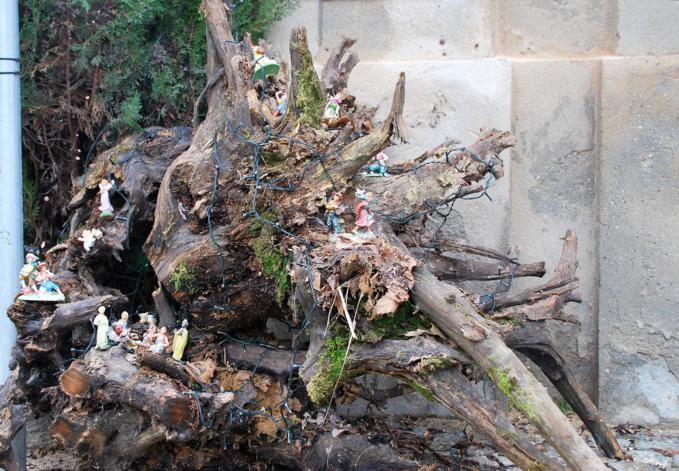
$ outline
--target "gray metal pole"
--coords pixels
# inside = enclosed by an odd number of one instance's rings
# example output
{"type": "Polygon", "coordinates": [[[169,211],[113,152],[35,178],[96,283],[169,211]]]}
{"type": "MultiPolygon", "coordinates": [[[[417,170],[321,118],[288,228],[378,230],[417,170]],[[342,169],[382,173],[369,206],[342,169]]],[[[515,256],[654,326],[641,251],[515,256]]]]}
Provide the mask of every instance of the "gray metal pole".
{"type": "Polygon", "coordinates": [[[18,274],[22,264],[23,255],[22,176],[21,147],[21,119],[19,63],[19,35],[18,0],[0,0],[0,231],[0,384],[5,381],[9,373],[8,367],[11,351],[16,335],[14,326],[6,315],[6,311],[13,301],[19,287],[18,274]]]}

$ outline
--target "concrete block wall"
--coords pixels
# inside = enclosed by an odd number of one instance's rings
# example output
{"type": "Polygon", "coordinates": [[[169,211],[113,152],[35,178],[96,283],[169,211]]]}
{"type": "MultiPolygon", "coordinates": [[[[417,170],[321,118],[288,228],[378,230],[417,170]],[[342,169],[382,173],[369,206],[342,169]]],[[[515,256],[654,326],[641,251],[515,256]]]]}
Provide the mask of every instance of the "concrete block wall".
{"type": "MultiPolygon", "coordinates": [[[[410,158],[450,137],[469,145],[481,126],[511,129],[517,138],[517,147],[504,154],[508,175],[490,188],[493,202],[483,199],[456,204],[452,232],[488,246],[514,250],[524,262],[546,260],[548,271],[554,268],[561,253],[561,237],[569,227],[579,235],[579,271],[583,303],[566,307],[580,318],[580,325],[550,323],[548,329],[588,391],[612,423],[679,424],[679,250],[675,235],[679,227],[676,209],[679,200],[679,48],[679,0],[301,0],[298,9],[274,26],[268,37],[275,53],[286,60],[290,27],[305,24],[318,70],[342,34],[359,39],[353,49],[361,57],[348,86],[359,102],[378,107],[377,120],[386,115],[398,72],[406,72],[406,120],[410,128],[411,143],[387,150],[396,159],[410,158]]],[[[517,288],[537,280],[516,280],[517,288]]]]}

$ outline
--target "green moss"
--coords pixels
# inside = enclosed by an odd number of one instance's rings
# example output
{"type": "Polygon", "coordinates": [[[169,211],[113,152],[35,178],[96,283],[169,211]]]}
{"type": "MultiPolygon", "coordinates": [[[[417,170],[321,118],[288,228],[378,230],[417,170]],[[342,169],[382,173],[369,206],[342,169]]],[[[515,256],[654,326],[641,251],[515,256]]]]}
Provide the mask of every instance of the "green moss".
{"type": "Polygon", "coordinates": [[[300,67],[298,71],[299,88],[298,94],[295,98],[295,107],[299,114],[298,122],[314,127],[319,127],[324,109],[325,99],[320,82],[313,66],[313,62],[309,50],[301,51],[300,67]]]}
{"type": "Polygon", "coordinates": [[[195,276],[192,270],[188,268],[187,263],[183,262],[172,272],[170,279],[175,290],[185,292],[191,295],[195,294],[197,290],[195,276]]]}
{"type": "Polygon", "coordinates": [[[509,400],[511,405],[521,412],[532,421],[538,421],[539,419],[534,406],[528,398],[526,392],[518,386],[516,379],[509,375],[509,370],[493,366],[488,368],[487,372],[492,381],[503,391],[509,400]]]}
{"type": "Polygon", "coordinates": [[[420,361],[421,372],[432,372],[439,369],[446,369],[452,367],[453,363],[449,359],[442,357],[429,357],[431,358],[426,358],[420,361]]]}
{"type": "Polygon", "coordinates": [[[343,366],[349,338],[344,336],[339,335],[332,337],[328,335],[318,361],[316,372],[306,385],[307,393],[312,402],[317,405],[325,404],[330,400],[335,385],[339,379],[348,379],[349,375],[343,370],[343,366]]]}
{"type": "Polygon", "coordinates": [[[375,342],[385,338],[404,338],[404,334],[411,331],[419,329],[429,330],[432,324],[424,313],[420,312],[415,314],[415,308],[413,304],[409,302],[405,302],[400,305],[395,313],[391,316],[382,317],[372,322],[370,331],[365,336],[364,340],[371,342],[375,342]]]}
{"type": "Polygon", "coordinates": [[[266,213],[262,213],[260,219],[256,219],[251,222],[248,230],[253,237],[252,247],[256,258],[262,266],[262,273],[268,278],[276,282],[276,299],[279,304],[283,302],[286,294],[291,288],[290,279],[288,273],[289,257],[285,256],[274,244],[274,237],[275,231],[272,226],[263,222],[262,219],[271,221],[275,221],[279,218],[275,212],[271,211],[266,213]]]}
{"type": "Polygon", "coordinates": [[[566,400],[563,400],[558,403],[559,410],[560,409],[563,414],[569,414],[573,412],[573,411],[570,405],[566,400]]]}
{"type": "Polygon", "coordinates": [[[409,387],[418,393],[426,399],[430,401],[435,401],[435,398],[433,392],[425,387],[425,386],[415,381],[408,381],[409,387]]]}
{"type": "Polygon", "coordinates": [[[513,326],[517,327],[521,327],[525,324],[524,323],[521,319],[511,318],[503,318],[505,319],[500,319],[496,321],[500,324],[501,324],[513,326]]]}

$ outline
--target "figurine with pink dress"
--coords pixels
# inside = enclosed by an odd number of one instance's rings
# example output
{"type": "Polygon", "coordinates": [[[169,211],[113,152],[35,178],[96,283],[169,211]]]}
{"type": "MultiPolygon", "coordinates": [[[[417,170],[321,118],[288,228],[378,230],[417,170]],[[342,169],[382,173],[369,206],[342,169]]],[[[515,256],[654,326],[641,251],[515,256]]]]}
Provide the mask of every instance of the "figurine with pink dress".
{"type": "Polygon", "coordinates": [[[372,195],[368,192],[361,189],[357,189],[355,195],[360,200],[355,207],[356,218],[355,223],[354,234],[364,239],[370,239],[374,238],[374,235],[370,229],[370,228],[375,222],[373,213],[369,206],[372,195]]]}

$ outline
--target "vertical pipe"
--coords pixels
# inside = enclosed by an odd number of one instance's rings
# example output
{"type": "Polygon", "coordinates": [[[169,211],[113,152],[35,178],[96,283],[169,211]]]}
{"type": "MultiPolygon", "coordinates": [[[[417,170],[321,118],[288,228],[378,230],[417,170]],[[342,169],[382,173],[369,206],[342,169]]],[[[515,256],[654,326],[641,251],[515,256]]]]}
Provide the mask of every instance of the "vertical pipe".
{"type": "Polygon", "coordinates": [[[21,136],[20,82],[19,69],[19,35],[18,0],[0,0],[0,231],[0,384],[5,381],[9,373],[8,367],[12,348],[16,335],[14,326],[6,315],[6,311],[13,301],[18,289],[18,274],[21,267],[23,255],[23,242],[21,136]]]}

